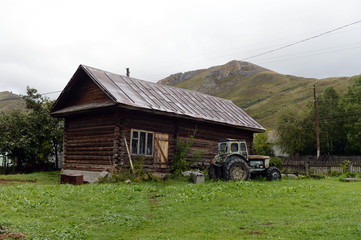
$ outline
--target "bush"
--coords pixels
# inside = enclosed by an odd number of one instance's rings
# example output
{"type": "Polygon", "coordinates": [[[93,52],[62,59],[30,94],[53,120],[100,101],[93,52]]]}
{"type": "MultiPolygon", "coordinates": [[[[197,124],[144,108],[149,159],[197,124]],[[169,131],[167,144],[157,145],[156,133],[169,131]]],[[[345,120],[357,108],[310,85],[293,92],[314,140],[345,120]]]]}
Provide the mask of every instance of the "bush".
{"type": "Polygon", "coordinates": [[[345,177],[350,178],[355,178],[357,176],[356,172],[346,172],[345,175],[345,177]]]}
{"type": "Polygon", "coordinates": [[[282,167],[282,159],[277,157],[272,157],[274,158],[270,158],[270,167],[277,167],[279,169],[283,168],[282,167]]]}
{"type": "Polygon", "coordinates": [[[348,173],[350,172],[350,168],[351,162],[348,160],[344,160],[342,164],[340,166],[344,173],[348,173]]]}
{"type": "Polygon", "coordinates": [[[172,173],[176,175],[180,175],[182,172],[187,170],[189,162],[187,161],[187,157],[191,151],[191,150],[193,143],[193,138],[192,136],[185,140],[181,139],[177,139],[176,144],[175,155],[171,164],[171,169],[172,173]]]}
{"type": "Polygon", "coordinates": [[[261,133],[255,134],[254,141],[253,139],[254,145],[254,149],[257,155],[265,155],[274,156],[274,152],[273,151],[272,146],[268,141],[268,139],[267,132],[263,133],[261,133]]]}
{"type": "Polygon", "coordinates": [[[333,177],[337,177],[342,175],[342,173],[337,171],[331,171],[330,170],[329,175],[333,177]]]}

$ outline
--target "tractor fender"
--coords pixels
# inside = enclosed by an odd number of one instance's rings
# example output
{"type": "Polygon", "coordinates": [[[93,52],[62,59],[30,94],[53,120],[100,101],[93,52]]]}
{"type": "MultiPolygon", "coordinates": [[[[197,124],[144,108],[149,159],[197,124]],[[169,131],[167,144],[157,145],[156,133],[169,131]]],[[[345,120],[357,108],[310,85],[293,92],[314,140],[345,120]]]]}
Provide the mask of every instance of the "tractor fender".
{"type": "Polygon", "coordinates": [[[235,158],[240,158],[246,162],[248,163],[248,161],[243,155],[235,153],[236,154],[231,154],[227,155],[227,156],[224,161],[224,164],[226,164],[234,158],[237,157],[235,158]]]}

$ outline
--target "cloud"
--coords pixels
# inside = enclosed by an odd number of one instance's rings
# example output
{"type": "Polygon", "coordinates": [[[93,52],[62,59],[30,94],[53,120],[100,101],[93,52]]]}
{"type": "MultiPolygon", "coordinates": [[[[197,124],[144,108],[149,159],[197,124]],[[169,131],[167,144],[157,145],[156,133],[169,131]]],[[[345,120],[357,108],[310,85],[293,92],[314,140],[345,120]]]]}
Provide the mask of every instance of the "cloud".
{"type": "MultiPolygon", "coordinates": [[[[239,60],[358,20],[361,2],[355,0],[335,1],[319,1],[253,0],[243,1],[229,0],[169,1],[161,0],[149,1],[81,0],[75,1],[35,0],[31,1],[21,0],[2,0],[1,5],[2,13],[0,17],[0,91],[7,90],[24,93],[27,85],[37,88],[41,92],[62,90],[80,63],[119,73],[125,73],[125,68],[130,66],[132,76],[146,80],[155,81],[177,72],[186,71],[222,64],[234,59],[239,60]]],[[[361,50],[357,47],[360,42],[361,24],[323,38],[251,60],[251,62],[282,73],[311,77],[324,77],[360,74],[360,63],[359,58],[361,50]]]]}

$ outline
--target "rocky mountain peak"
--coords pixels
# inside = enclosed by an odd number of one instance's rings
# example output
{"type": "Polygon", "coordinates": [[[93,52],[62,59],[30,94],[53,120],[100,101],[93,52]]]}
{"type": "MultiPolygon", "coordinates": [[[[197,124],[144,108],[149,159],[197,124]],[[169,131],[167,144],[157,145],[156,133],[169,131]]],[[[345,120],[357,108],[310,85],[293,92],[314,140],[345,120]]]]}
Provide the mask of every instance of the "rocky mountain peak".
{"type": "Polygon", "coordinates": [[[226,78],[230,76],[239,75],[245,77],[250,76],[259,72],[264,71],[269,71],[269,70],[248,62],[235,60],[233,60],[223,65],[214,66],[207,69],[203,69],[173,74],[159,81],[158,83],[166,85],[176,85],[187,80],[197,76],[198,75],[202,75],[202,78],[208,79],[212,79],[216,81],[226,78]]]}
{"type": "Polygon", "coordinates": [[[207,69],[203,69],[174,74],[158,82],[161,84],[182,87],[195,90],[204,93],[213,95],[218,92],[222,91],[226,88],[234,86],[238,82],[245,78],[249,77],[257,73],[270,70],[263,68],[251,63],[242,61],[233,60],[223,65],[214,66],[207,69]]]}

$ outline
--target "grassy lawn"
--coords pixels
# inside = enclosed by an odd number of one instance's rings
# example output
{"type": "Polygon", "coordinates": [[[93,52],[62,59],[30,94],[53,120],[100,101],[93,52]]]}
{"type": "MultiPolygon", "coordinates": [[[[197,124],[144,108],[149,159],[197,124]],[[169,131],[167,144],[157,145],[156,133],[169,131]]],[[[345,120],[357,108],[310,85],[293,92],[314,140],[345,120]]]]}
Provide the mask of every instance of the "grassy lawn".
{"type": "Polygon", "coordinates": [[[62,185],[58,184],[58,172],[0,176],[0,179],[32,180],[37,182],[5,182],[0,185],[0,237],[10,233],[26,234],[26,239],[293,239],[335,239],[361,239],[361,182],[341,182],[337,178],[292,180],[288,179],[272,182],[254,180],[247,182],[208,182],[197,185],[182,181],[171,180],[161,183],[151,182],[126,184],[122,183],[84,185],[80,186],[62,185]]]}

